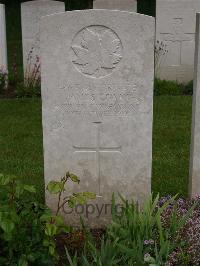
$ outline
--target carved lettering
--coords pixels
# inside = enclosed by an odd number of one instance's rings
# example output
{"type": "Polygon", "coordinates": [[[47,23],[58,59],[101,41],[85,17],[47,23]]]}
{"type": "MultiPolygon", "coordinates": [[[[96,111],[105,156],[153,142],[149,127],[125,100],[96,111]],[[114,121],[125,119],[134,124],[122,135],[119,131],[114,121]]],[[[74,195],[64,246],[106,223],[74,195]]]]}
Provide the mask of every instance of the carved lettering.
{"type": "Polygon", "coordinates": [[[73,85],[69,85],[65,87],[60,88],[60,96],[59,98],[60,104],[59,104],[64,113],[68,113],[82,115],[86,115],[93,114],[99,116],[118,116],[131,115],[138,111],[141,104],[143,103],[144,99],[135,87],[128,84],[120,86],[115,84],[109,85],[92,85],[90,84],[83,86],[79,84],[75,84],[73,85]]]}

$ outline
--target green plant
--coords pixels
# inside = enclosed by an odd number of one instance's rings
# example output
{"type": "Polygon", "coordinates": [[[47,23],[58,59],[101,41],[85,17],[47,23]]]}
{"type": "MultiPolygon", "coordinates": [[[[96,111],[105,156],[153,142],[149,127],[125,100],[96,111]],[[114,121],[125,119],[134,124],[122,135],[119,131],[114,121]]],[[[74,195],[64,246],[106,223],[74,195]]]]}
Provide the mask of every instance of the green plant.
{"type": "Polygon", "coordinates": [[[180,95],[192,95],[193,93],[193,81],[191,81],[187,83],[179,83],[175,81],[164,80],[158,79],[160,78],[155,78],[154,85],[154,94],[155,96],[166,95],[171,95],[175,96],[180,95]]]}
{"type": "Polygon", "coordinates": [[[40,221],[40,217],[46,210],[45,206],[34,201],[28,200],[28,195],[36,193],[34,186],[22,184],[20,181],[13,176],[0,175],[0,189],[1,193],[0,206],[0,265],[28,265],[28,263],[35,263],[36,265],[40,262],[44,265],[46,263],[50,263],[51,256],[49,256],[48,249],[44,247],[42,241],[45,237],[43,225],[40,221]]]}
{"type": "Polygon", "coordinates": [[[193,80],[189,81],[191,82],[186,83],[183,87],[183,94],[186,95],[193,95],[193,80]]]}
{"type": "Polygon", "coordinates": [[[41,91],[40,82],[36,83],[35,84],[30,82],[26,80],[27,81],[22,81],[17,84],[16,91],[16,96],[19,98],[28,97],[26,98],[31,98],[40,97],[41,93],[41,91]]]}
{"type": "MultiPolygon", "coordinates": [[[[113,214],[111,223],[107,228],[105,236],[101,241],[99,249],[90,236],[87,241],[84,253],[78,258],[76,254],[72,258],[67,250],[66,252],[68,260],[71,266],[79,265],[83,265],[87,266],[92,265],[98,266],[107,265],[119,265],[123,266],[128,265],[163,266],[172,264],[167,264],[170,257],[176,249],[186,246],[185,240],[181,239],[179,233],[184,227],[191,216],[196,206],[195,204],[188,208],[181,217],[178,218],[178,214],[175,197],[166,199],[163,203],[158,196],[154,199],[152,197],[145,202],[142,208],[139,208],[138,204],[133,202],[129,202],[120,196],[123,204],[122,213],[120,214],[115,211],[115,199],[113,196],[113,214]],[[166,213],[169,213],[170,209],[170,215],[168,221],[168,226],[165,226],[165,221],[166,213]]],[[[184,252],[180,253],[183,258],[186,262],[187,258],[184,252]]]]}
{"type": "Polygon", "coordinates": [[[69,232],[73,229],[68,226],[66,226],[63,219],[59,214],[62,207],[67,204],[71,207],[78,203],[84,204],[89,199],[95,198],[95,194],[87,192],[79,193],[74,193],[71,195],[66,196],[61,200],[62,195],[65,191],[65,186],[68,180],[79,183],[78,177],[67,172],[60,182],[52,181],[47,186],[48,191],[52,194],[58,194],[58,199],[57,210],[55,214],[47,207],[35,201],[31,201],[27,195],[27,193],[32,194],[36,193],[35,187],[31,185],[24,185],[14,176],[0,175],[0,189],[1,193],[0,204],[0,265],[30,265],[52,265],[59,259],[59,257],[56,251],[56,245],[55,238],[59,233],[69,232]]]}
{"type": "MultiPolygon", "coordinates": [[[[159,196],[157,196],[154,201],[152,197],[146,201],[142,209],[140,209],[137,203],[132,202],[130,203],[126,200],[121,197],[123,204],[123,211],[121,215],[113,214],[113,220],[111,224],[108,228],[108,236],[111,240],[118,239],[118,244],[119,250],[118,258],[120,256],[122,265],[128,264],[129,265],[146,265],[147,257],[151,263],[155,260],[157,264],[159,256],[159,263],[161,263],[167,259],[169,250],[171,244],[168,238],[164,234],[160,222],[161,215],[164,209],[168,206],[169,202],[167,202],[160,208],[156,205],[158,204],[159,196]]],[[[115,204],[114,200],[112,204],[115,204]]]]}
{"type": "Polygon", "coordinates": [[[154,82],[154,94],[155,96],[166,95],[171,95],[176,96],[174,95],[179,95],[183,94],[182,86],[175,81],[159,80],[161,79],[156,78],[154,82]]]}
{"type": "Polygon", "coordinates": [[[39,97],[41,94],[41,88],[40,65],[40,59],[38,55],[34,56],[34,47],[32,47],[32,48],[28,54],[27,58],[26,67],[24,75],[24,80],[18,83],[16,87],[16,91],[17,97],[39,97]]]}
{"type": "Polygon", "coordinates": [[[57,235],[64,232],[67,233],[71,231],[73,229],[68,226],[65,225],[63,218],[59,215],[61,210],[66,204],[71,208],[72,208],[77,204],[86,204],[88,199],[95,199],[96,195],[95,194],[90,192],[86,192],[74,193],[69,195],[65,195],[67,182],[71,180],[71,181],[77,183],[78,185],[80,181],[77,176],[68,172],[60,179],[62,180],[58,181],[50,181],[48,185],[47,184],[47,189],[50,194],[54,194],[58,195],[57,209],[54,216],[51,212],[45,214],[41,217],[41,221],[45,222],[45,234],[44,245],[49,248],[49,253],[53,256],[57,257],[58,258],[56,251],[56,247],[54,239],[56,235],[57,235]]]}
{"type": "Polygon", "coordinates": [[[80,258],[78,258],[76,253],[73,257],[73,259],[70,255],[67,249],[65,249],[69,265],[72,266],[82,265],[83,266],[111,266],[120,265],[122,264],[117,264],[121,262],[121,260],[116,256],[118,255],[117,248],[118,248],[116,244],[117,243],[117,239],[113,242],[107,239],[107,240],[102,239],[101,242],[100,248],[97,248],[95,244],[93,242],[89,242],[87,243],[87,247],[88,251],[85,251],[85,255],[84,253],[80,258]]]}

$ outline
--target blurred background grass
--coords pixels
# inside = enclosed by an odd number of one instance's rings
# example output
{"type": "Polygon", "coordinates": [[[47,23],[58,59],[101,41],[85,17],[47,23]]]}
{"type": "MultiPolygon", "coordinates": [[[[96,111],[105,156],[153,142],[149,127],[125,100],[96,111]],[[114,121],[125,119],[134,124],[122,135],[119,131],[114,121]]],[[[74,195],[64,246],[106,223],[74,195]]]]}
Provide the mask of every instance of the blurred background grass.
{"type": "MultiPolygon", "coordinates": [[[[6,17],[7,35],[8,55],[8,59],[9,71],[12,71],[12,67],[14,58],[13,56],[15,52],[16,53],[16,57],[17,65],[18,72],[22,74],[22,53],[21,30],[21,25],[20,6],[21,2],[27,2],[23,0],[0,0],[0,2],[6,5],[6,17]]],[[[92,8],[93,5],[92,0],[65,0],[66,11],[67,10],[83,9],[92,8]]],[[[154,16],[155,14],[155,0],[138,0],[138,12],[140,13],[154,16]]]]}

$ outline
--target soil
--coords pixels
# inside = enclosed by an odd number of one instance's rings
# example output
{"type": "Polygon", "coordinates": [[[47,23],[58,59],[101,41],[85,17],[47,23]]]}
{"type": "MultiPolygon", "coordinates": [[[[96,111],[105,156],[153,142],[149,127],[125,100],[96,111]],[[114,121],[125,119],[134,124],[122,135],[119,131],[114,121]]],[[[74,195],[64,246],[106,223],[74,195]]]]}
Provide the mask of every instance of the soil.
{"type": "Polygon", "coordinates": [[[101,243],[102,238],[105,233],[105,229],[92,229],[88,232],[81,230],[77,230],[71,233],[64,234],[60,234],[60,235],[56,237],[57,250],[59,254],[60,258],[59,266],[66,266],[67,264],[67,257],[65,249],[67,249],[73,259],[74,254],[81,255],[84,249],[84,246],[87,238],[91,237],[91,239],[95,244],[97,248],[99,248],[101,243]]]}

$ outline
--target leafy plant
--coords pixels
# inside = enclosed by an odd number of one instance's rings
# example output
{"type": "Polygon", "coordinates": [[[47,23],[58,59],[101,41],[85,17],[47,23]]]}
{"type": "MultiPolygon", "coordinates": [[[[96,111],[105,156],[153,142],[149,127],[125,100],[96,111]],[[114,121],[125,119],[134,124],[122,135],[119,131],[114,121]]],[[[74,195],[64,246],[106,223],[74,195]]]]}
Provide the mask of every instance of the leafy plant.
{"type": "MultiPolygon", "coordinates": [[[[119,265],[123,266],[128,265],[147,265],[152,266],[191,265],[187,263],[191,261],[191,259],[185,250],[188,248],[188,242],[183,235],[191,218],[197,210],[197,206],[194,202],[190,204],[185,208],[183,213],[180,212],[179,200],[169,197],[164,200],[158,196],[154,199],[152,197],[145,202],[143,208],[139,208],[138,203],[130,202],[121,197],[123,206],[121,215],[115,212],[115,200],[113,196],[113,218],[111,223],[106,230],[105,238],[102,239],[100,247],[98,248],[90,236],[89,238],[82,256],[73,255],[75,257],[71,257],[68,251],[66,251],[68,260],[71,266],[80,265],[93,265],[97,266],[108,265],[119,265]],[[173,264],[175,262],[178,264],[173,264]]],[[[192,248],[193,252],[196,248],[192,248]]],[[[196,255],[196,262],[198,256],[196,255]]],[[[190,264],[196,266],[197,264],[190,264]]]]}
{"type": "Polygon", "coordinates": [[[96,197],[95,193],[87,192],[75,193],[68,195],[64,195],[66,191],[66,185],[69,180],[78,184],[79,184],[80,181],[77,176],[68,172],[60,179],[62,180],[58,181],[50,181],[48,185],[47,186],[47,190],[48,190],[50,194],[56,194],[58,195],[58,199],[57,208],[55,215],[52,215],[51,212],[47,213],[44,214],[41,218],[42,221],[45,222],[45,234],[46,236],[44,242],[43,242],[45,246],[49,248],[49,253],[54,256],[58,258],[56,251],[56,247],[55,242],[52,238],[61,233],[66,233],[71,232],[72,228],[69,228],[71,227],[65,225],[63,218],[59,216],[60,212],[62,209],[66,204],[71,208],[72,208],[77,204],[86,204],[88,199],[95,199],[96,197]]]}
{"type": "Polygon", "coordinates": [[[179,95],[183,94],[182,86],[175,81],[159,80],[161,79],[156,78],[154,84],[154,93],[156,96],[163,95],[179,95]]]}
{"type": "Polygon", "coordinates": [[[61,209],[67,204],[70,208],[72,208],[78,204],[86,204],[88,200],[97,198],[95,194],[91,192],[87,192],[73,193],[69,195],[65,195],[66,189],[66,183],[70,180],[75,183],[79,184],[80,182],[79,178],[75,175],[68,172],[60,179],[62,180],[58,181],[50,181],[47,187],[47,190],[52,194],[58,194],[58,201],[56,215],[58,215],[59,214],[61,209]]]}
{"type": "Polygon", "coordinates": [[[91,242],[87,242],[87,249],[83,255],[79,258],[78,258],[76,253],[72,258],[70,255],[67,249],[65,248],[68,261],[69,265],[72,266],[82,265],[83,266],[101,266],[106,265],[110,266],[119,265],[119,264],[121,260],[117,257],[118,251],[117,253],[117,248],[118,248],[116,244],[117,243],[117,239],[113,242],[107,239],[107,240],[102,239],[101,242],[100,248],[96,247],[95,243],[91,242]]]}
{"type": "Polygon", "coordinates": [[[30,265],[52,265],[59,259],[59,257],[56,251],[56,246],[55,237],[59,234],[69,232],[73,229],[66,225],[65,224],[63,218],[59,215],[62,207],[66,204],[70,207],[75,206],[76,203],[84,204],[86,200],[95,198],[95,194],[87,192],[77,193],[66,196],[61,201],[62,195],[65,191],[65,186],[68,180],[76,183],[80,182],[77,176],[74,175],[67,172],[60,182],[52,181],[47,186],[48,191],[52,194],[58,194],[58,199],[57,210],[55,214],[51,212],[51,210],[44,205],[29,199],[30,195],[36,193],[36,191],[34,186],[22,184],[15,176],[0,175],[0,189],[1,193],[0,204],[0,265],[30,265]]]}
{"type": "Polygon", "coordinates": [[[46,207],[37,202],[33,202],[27,199],[27,194],[33,194],[36,192],[34,186],[26,185],[23,184],[13,176],[0,175],[0,187],[1,191],[0,210],[0,265],[28,265],[28,263],[37,263],[41,262],[43,264],[50,262],[50,257],[48,253],[48,249],[43,246],[42,240],[44,239],[45,235],[42,223],[40,221],[40,216],[46,211],[46,207]]]}
{"type": "Polygon", "coordinates": [[[122,264],[135,265],[146,265],[147,257],[151,263],[155,260],[155,263],[165,261],[168,256],[170,242],[163,231],[160,221],[161,214],[170,202],[166,202],[161,208],[156,207],[160,196],[157,196],[154,201],[152,197],[146,201],[142,209],[134,202],[129,203],[129,202],[121,197],[121,199],[124,205],[122,214],[120,216],[116,214],[113,215],[113,220],[111,224],[108,228],[108,237],[112,240],[118,238],[119,253],[118,255],[121,259],[122,264]],[[161,244],[162,248],[159,248],[161,244]]]}

